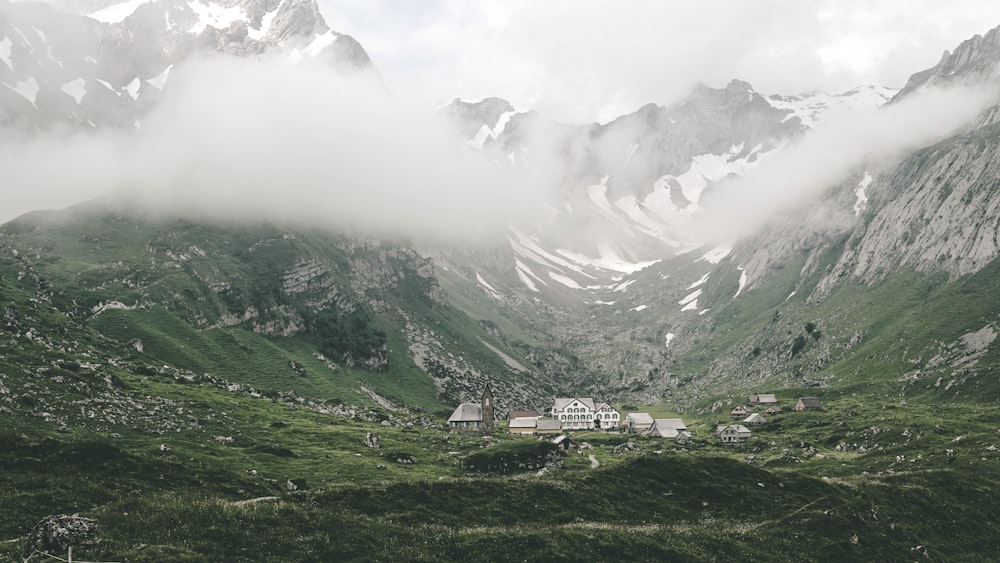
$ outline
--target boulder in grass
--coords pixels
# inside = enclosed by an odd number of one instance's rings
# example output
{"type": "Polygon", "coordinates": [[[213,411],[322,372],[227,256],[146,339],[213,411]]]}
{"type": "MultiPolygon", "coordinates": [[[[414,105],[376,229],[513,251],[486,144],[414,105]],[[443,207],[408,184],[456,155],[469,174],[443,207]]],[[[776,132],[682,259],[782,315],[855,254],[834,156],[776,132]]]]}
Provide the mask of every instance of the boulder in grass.
{"type": "Polygon", "coordinates": [[[26,559],[37,553],[47,553],[60,554],[65,553],[71,548],[89,545],[96,542],[97,526],[94,520],[76,515],[62,515],[49,516],[38,522],[29,535],[22,558],[26,559]]]}

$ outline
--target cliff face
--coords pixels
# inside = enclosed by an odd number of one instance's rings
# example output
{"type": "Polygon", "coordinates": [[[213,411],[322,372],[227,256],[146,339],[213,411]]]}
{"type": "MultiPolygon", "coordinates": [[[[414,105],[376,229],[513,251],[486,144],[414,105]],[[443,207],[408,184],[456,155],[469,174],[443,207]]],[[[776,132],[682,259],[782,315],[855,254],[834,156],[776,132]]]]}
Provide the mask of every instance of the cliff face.
{"type": "Polygon", "coordinates": [[[912,269],[927,273],[945,272],[952,279],[979,271],[1000,254],[998,243],[1000,195],[996,189],[1000,171],[1000,146],[997,141],[1000,130],[995,125],[982,128],[920,151],[906,159],[896,168],[872,183],[869,212],[851,233],[844,252],[830,273],[817,288],[821,292],[827,291],[840,280],[874,282],[897,270],[912,269]]]}

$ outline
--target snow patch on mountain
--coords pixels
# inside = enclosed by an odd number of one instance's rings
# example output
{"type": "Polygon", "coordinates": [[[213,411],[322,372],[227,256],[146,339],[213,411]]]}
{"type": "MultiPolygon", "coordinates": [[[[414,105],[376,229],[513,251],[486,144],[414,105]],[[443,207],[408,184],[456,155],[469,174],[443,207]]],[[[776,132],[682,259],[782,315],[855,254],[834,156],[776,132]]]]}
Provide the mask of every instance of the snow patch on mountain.
{"type": "MultiPolygon", "coordinates": [[[[480,150],[488,139],[495,140],[502,134],[511,118],[517,113],[514,110],[504,112],[499,115],[495,124],[491,126],[487,123],[482,124],[473,137],[468,141],[470,145],[480,150]]],[[[506,155],[512,164],[517,164],[516,155],[513,153],[506,155]]],[[[455,101],[461,101],[459,98],[455,101]]]]}
{"type": "Polygon", "coordinates": [[[665,336],[665,347],[669,347],[670,343],[673,341],[676,336],[674,333],[667,333],[665,336]]]}
{"type": "Polygon", "coordinates": [[[548,272],[548,276],[555,281],[572,289],[585,289],[572,279],[564,275],[558,274],[552,271],[548,272]]]}
{"type": "Polygon", "coordinates": [[[866,171],[864,176],[855,189],[854,192],[856,199],[853,209],[855,216],[859,216],[867,205],[868,199],[866,193],[866,189],[871,185],[872,177],[869,172],[866,171]]]}
{"type": "Polygon", "coordinates": [[[520,260],[515,258],[515,265],[518,270],[523,272],[526,275],[544,285],[546,285],[543,279],[536,274],[525,264],[520,260]]]}
{"type": "Polygon", "coordinates": [[[765,98],[772,107],[790,112],[783,121],[798,118],[804,126],[812,128],[826,117],[832,111],[852,111],[860,109],[871,109],[883,105],[898,93],[900,89],[895,89],[876,86],[861,86],[845,93],[834,95],[823,93],[816,93],[797,96],[772,96],[765,98]]]}
{"type": "Polygon", "coordinates": [[[617,292],[622,292],[626,291],[629,286],[633,284],[637,280],[633,279],[619,284],[613,287],[612,291],[617,292]]]}
{"type": "Polygon", "coordinates": [[[533,272],[524,263],[517,259],[515,259],[515,270],[520,280],[531,290],[535,292],[540,292],[535,282],[536,281],[547,286],[547,284],[533,272]]]}
{"type": "Polygon", "coordinates": [[[694,289],[706,283],[710,276],[710,273],[706,273],[706,274],[686,288],[689,290],[694,289]]]}
{"type": "Polygon", "coordinates": [[[743,150],[745,144],[741,143],[731,147],[729,151],[721,155],[709,154],[698,155],[693,157],[689,170],[676,178],[680,185],[684,196],[691,202],[697,204],[703,192],[710,182],[717,182],[730,175],[742,175],[747,168],[753,167],[754,163],[749,161],[750,157],[757,153],[763,147],[759,145],[755,146],[745,157],[737,158],[743,150]]]}
{"type": "Polygon", "coordinates": [[[516,111],[507,111],[500,115],[497,122],[494,126],[491,132],[494,138],[498,138],[504,130],[511,118],[515,115],[516,111]]]}
{"type": "Polygon", "coordinates": [[[169,76],[169,74],[174,65],[169,65],[165,70],[156,76],[146,81],[148,83],[157,89],[162,91],[165,84],[169,76]]]}
{"type": "Polygon", "coordinates": [[[125,88],[126,91],[133,100],[137,100],[139,96],[139,92],[141,85],[141,80],[136,76],[125,88]]]}
{"type": "Polygon", "coordinates": [[[715,247],[699,258],[697,261],[704,261],[713,264],[717,264],[732,252],[733,248],[733,244],[727,243],[715,247]]]}
{"type": "Polygon", "coordinates": [[[694,310],[698,308],[698,299],[704,290],[700,288],[689,294],[677,303],[682,305],[681,311],[694,310]]]}
{"type": "Polygon", "coordinates": [[[482,277],[480,273],[477,272],[476,275],[477,282],[486,289],[489,294],[495,299],[499,300],[500,296],[499,292],[482,277]]]}
{"type": "Polygon", "coordinates": [[[83,77],[75,80],[62,84],[60,88],[63,92],[72,97],[73,97],[78,105],[86,94],[86,83],[83,77]]]}
{"type": "Polygon", "coordinates": [[[304,50],[305,55],[311,57],[316,57],[328,46],[334,43],[338,39],[339,35],[331,30],[316,36],[313,40],[304,50]]]}
{"type": "Polygon", "coordinates": [[[634,307],[630,309],[631,311],[640,312],[648,308],[648,305],[643,304],[645,305],[640,305],[636,307],[634,307]]]}
{"type": "Polygon", "coordinates": [[[133,14],[138,7],[153,0],[129,0],[125,2],[109,6],[89,14],[89,17],[103,23],[119,23],[133,14]]]}
{"type": "Polygon", "coordinates": [[[659,260],[638,262],[631,262],[623,258],[609,246],[604,244],[598,244],[598,252],[599,256],[596,258],[591,258],[585,255],[565,249],[557,249],[556,252],[578,264],[595,268],[612,271],[625,274],[630,274],[641,270],[660,261],[659,260]]]}
{"type": "Polygon", "coordinates": [[[96,79],[98,83],[102,84],[104,86],[109,90],[119,96],[121,95],[121,92],[120,92],[113,86],[108,82],[102,79],[96,79]]]}
{"type": "Polygon", "coordinates": [[[26,79],[16,83],[13,87],[4,83],[4,85],[29,101],[33,105],[35,105],[37,94],[39,90],[39,85],[34,77],[29,77],[26,79]]]}
{"type": "MultiPolygon", "coordinates": [[[[697,211],[700,198],[711,183],[718,182],[730,176],[741,176],[757,165],[759,161],[766,153],[761,152],[763,145],[757,144],[748,152],[744,152],[745,143],[732,145],[729,151],[719,155],[708,153],[694,156],[687,172],[677,176],[665,175],[654,180],[652,191],[643,198],[642,207],[649,210],[660,218],[669,221],[671,217],[679,213],[692,214],[697,211]],[[694,205],[684,203],[682,208],[675,200],[676,196],[671,189],[679,189],[684,199],[694,205]]],[[[647,228],[662,231],[653,220],[639,218],[640,211],[638,204],[622,208],[637,222],[647,228]]],[[[682,244],[671,241],[676,247],[682,244]]]]}
{"type": "Polygon", "coordinates": [[[13,41],[8,37],[4,37],[0,42],[0,61],[3,61],[10,70],[13,71],[13,67],[11,59],[13,41]]]}
{"type": "Polygon", "coordinates": [[[585,272],[582,267],[544,250],[537,240],[515,229],[510,229],[516,238],[507,237],[515,253],[526,259],[548,268],[553,268],[557,270],[567,269],[592,279],[596,279],[595,277],[585,272]]]}
{"type": "Polygon", "coordinates": [[[734,299],[740,295],[743,291],[748,281],[748,276],[746,272],[744,267],[741,266],[737,268],[740,272],[739,284],[737,292],[733,296],[734,299]]]}
{"type": "Polygon", "coordinates": [[[196,1],[190,1],[188,5],[198,18],[198,22],[188,30],[190,33],[199,34],[208,27],[211,27],[222,30],[227,28],[232,24],[239,21],[246,22],[248,19],[243,8],[239,6],[227,7],[217,4],[207,4],[196,1]]]}
{"type": "Polygon", "coordinates": [[[260,28],[256,29],[248,26],[248,36],[252,39],[260,41],[264,39],[264,38],[270,30],[275,17],[281,4],[279,3],[277,7],[269,12],[265,13],[261,21],[260,28]]]}

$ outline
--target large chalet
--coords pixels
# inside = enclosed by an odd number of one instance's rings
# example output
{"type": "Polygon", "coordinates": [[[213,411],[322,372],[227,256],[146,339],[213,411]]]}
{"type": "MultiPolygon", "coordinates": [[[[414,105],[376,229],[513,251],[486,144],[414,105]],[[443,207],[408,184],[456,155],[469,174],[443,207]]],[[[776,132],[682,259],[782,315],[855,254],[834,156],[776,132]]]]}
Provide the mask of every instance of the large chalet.
{"type": "Polygon", "coordinates": [[[552,419],[560,422],[562,429],[569,430],[598,429],[617,429],[620,425],[620,412],[606,402],[597,403],[591,398],[555,398],[550,412],[552,419]]]}

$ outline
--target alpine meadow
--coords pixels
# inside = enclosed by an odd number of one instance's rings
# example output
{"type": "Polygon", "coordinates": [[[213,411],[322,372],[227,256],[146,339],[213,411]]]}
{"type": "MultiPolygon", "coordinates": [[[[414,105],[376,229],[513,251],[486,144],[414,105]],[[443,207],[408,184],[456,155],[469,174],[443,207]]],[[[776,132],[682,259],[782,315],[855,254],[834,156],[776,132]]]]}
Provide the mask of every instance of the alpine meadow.
{"type": "MultiPolygon", "coordinates": [[[[550,561],[984,561],[1000,549],[1000,27],[956,39],[936,62],[879,76],[902,82],[822,91],[856,75],[835,64],[861,52],[866,72],[898,71],[905,52],[926,38],[921,16],[895,18],[915,39],[891,43],[894,31],[868,43],[839,27],[885,16],[888,6],[781,3],[648,3],[340,2],[332,0],[0,0],[0,434],[0,560],[21,562],[550,561]],[[479,96],[427,102],[457,80],[479,96]],[[797,77],[817,85],[775,95],[797,77]],[[765,25],[784,8],[788,30],[765,25]]],[[[973,0],[952,7],[955,25],[973,18],[973,0]]]]}

